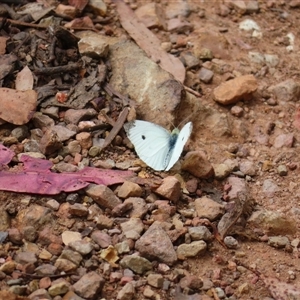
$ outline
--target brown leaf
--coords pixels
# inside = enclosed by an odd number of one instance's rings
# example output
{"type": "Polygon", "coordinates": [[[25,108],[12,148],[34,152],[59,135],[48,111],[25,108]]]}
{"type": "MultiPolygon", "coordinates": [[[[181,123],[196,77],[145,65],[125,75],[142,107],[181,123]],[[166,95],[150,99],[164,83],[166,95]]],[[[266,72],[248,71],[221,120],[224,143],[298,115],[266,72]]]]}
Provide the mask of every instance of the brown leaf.
{"type": "Polygon", "coordinates": [[[185,78],[185,69],[181,61],[177,58],[170,54],[166,52],[160,47],[161,41],[141,22],[130,8],[121,0],[112,0],[116,5],[119,16],[120,21],[122,26],[135,41],[146,53],[153,61],[159,64],[161,68],[172,74],[177,80],[183,83],[185,78]]]}
{"type": "Polygon", "coordinates": [[[82,18],[77,18],[69,22],[64,25],[65,28],[89,28],[93,29],[95,28],[93,22],[90,18],[91,17],[86,16],[82,18]]]}
{"type": "Polygon", "coordinates": [[[21,91],[32,90],[34,81],[33,75],[31,71],[28,67],[29,66],[25,66],[17,75],[16,77],[15,84],[16,90],[21,91]]]}
{"type": "Polygon", "coordinates": [[[33,90],[22,91],[18,91],[13,89],[5,88],[0,88],[0,118],[10,123],[17,125],[22,125],[27,123],[31,118],[36,108],[37,102],[37,93],[33,90]]]}

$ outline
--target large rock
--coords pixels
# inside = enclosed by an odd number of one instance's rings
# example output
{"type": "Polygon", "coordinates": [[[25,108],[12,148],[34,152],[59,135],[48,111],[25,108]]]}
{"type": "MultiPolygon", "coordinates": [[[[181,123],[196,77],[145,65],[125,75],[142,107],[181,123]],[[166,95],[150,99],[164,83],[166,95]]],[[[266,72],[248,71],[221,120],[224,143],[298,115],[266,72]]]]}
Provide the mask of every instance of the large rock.
{"type": "Polygon", "coordinates": [[[172,123],[176,124],[174,116],[184,98],[184,87],[169,73],[160,68],[157,63],[148,58],[144,52],[134,42],[127,40],[122,40],[111,37],[105,37],[93,32],[82,31],[76,35],[81,38],[92,38],[95,44],[98,40],[100,44],[104,41],[109,44],[109,58],[112,70],[112,76],[110,79],[110,85],[117,91],[124,95],[127,95],[138,103],[137,112],[140,119],[151,121],[166,127],[170,128],[172,123]]]}

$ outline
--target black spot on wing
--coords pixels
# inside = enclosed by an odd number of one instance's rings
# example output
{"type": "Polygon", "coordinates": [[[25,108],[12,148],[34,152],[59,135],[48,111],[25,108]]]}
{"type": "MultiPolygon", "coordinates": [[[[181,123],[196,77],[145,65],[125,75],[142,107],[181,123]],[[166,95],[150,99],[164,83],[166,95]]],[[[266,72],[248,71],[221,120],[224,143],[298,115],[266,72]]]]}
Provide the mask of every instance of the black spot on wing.
{"type": "Polygon", "coordinates": [[[144,141],[146,139],[145,135],[143,135],[141,136],[144,141]]]}

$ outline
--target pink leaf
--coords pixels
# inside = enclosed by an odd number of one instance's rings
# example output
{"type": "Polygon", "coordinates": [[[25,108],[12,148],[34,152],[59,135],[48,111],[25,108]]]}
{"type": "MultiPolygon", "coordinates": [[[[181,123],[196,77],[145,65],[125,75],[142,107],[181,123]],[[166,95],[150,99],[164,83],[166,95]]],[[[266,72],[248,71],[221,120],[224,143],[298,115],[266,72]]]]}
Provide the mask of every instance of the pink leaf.
{"type": "MultiPolygon", "coordinates": [[[[23,164],[23,169],[17,172],[7,171],[0,171],[0,190],[26,193],[43,194],[51,195],[58,194],[63,191],[68,192],[76,191],[85,187],[92,183],[107,185],[111,185],[123,182],[133,176],[133,173],[129,171],[109,170],[90,167],[86,167],[78,172],[60,173],[51,172],[50,169],[53,165],[51,161],[31,157],[23,154],[20,160],[23,164]]],[[[14,155],[14,152],[0,144],[0,164],[8,164],[14,155]]]]}

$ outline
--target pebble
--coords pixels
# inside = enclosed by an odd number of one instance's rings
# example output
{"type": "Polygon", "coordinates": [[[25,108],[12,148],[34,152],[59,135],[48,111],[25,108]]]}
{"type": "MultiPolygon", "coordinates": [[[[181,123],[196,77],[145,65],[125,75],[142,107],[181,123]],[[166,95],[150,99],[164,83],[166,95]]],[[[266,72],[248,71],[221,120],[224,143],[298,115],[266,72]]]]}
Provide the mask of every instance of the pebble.
{"type": "Polygon", "coordinates": [[[159,224],[158,222],[154,222],[137,242],[136,241],[135,247],[140,253],[145,258],[153,260],[157,260],[164,263],[168,265],[173,265],[177,260],[177,256],[170,239],[168,235],[159,224]]]}
{"type": "Polygon", "coordinates": [[[200,240],[209,241],[212,239],[212,235],[210,231],[209,231],[207,227],[203,226],[198,226],[196,227],[190,227],[188,230],[189,233],[192,239],[193,240],[195,241],[200,240]]]}
{"type": "Polygon", "coordinates": [[[188,3],[189,2],[179,2],[175,1],[173,2],[169,2],[167,3],[166,12],[166,17],[169,19],[174,18],[180,16],[187,17],[190,15],[191,11],[191,9],[188,3]]]}
{"type": "Polygon", "coordinates": [[[161,185],[155,190],[155,193],[175,203],[177,202],[181,194],[181,185],[178,179],[174,176],[169,176],[165,178],[164,178],[161,185]]]}
{"type": "Polygon", "coordinates": [[[230,236],[226,236],[224,239],[224,242],[226,246],[230,249],[237,249],[238,247],[238,242],[234,237],[230,236]]]}
{"type": "Polygon", "coordinates": [[[92,240],[98,244],[101,248],[107,248],[110,244],[111,246],[112,241],[111,237],[106,233],[102,231],[98,230],[96,230],[92,232],[91,236],[92,240]]]}
{"type": "Polygon", "coordinates": [[[115,247],[118,253],[118,254],[122,254],[129,253],[132,247],[131,246],[130,240],[127,240],[123,241],[119,243],[115,244],[115,247]]]}
{"type": "Polygon", "coordinates": [[[123,204],[131,206],[131,210],[128,213],[129,217],[132,218],[138,218],[143,219],[145,215],[146,215],[148,211],[148,207],[145,200],[142,198],[134,197],[130,197],[125,200],[123,204]]]}
{"type": "Polygon", "coordinates": [[[44,299],[51,300],[52,298],[49,294],[46,289],[38,289],[36,290],[29,295],[29,299],[33,300],[36,299],[44,299]]]}
{"type": "Polygon", "coordinates": [[[202,67],[199,72],[198,75],[199,79],[205,83],[210,83],[212,81],[214,74],[214,72],[210,70],[203,67],[202,67]]]}
{"type": "Polygon", "coordinates": [[[294,138],[294,134],[292,133],[288,133],[290,134],[281,134],[276,137],[273,144],[275,148],[280,148],[284,147],[291,148],[293,146],[294,138]]]}
{"type": "Polygon", "coordinates": [[[288,79],[284,81],[274,85],[271,85],[268,89],[269,92],[274,95],[274,98],[279,101],[297,101],[300,95],[300,84],[293,79],[288,79]]]}
{"type": "Polygon", "coordinates": [[[268,244],[273,247],[276,248],[283,248],[290,244],[289,239],[285,236],[271,236],[270,238],[269,236],[268,244]]]}
{"type": "Polygon", "coordinates": [[[102,207],[112,209],[117,205],[122,203],[120,199],[115,195],[111,189],[104,185],[102,185],[90,184],[85,190],[87,195],[93,199],[96,203],[102,207]]]}
{"type": "Polygon", "coordinates": [[[140,238],[140,234],[142,233],[144,229],[144,226],[143,221],[137,218],[130,218],[129,220],[120,224],[122,230],[126,238],[136,240],[140,238]]]}
{"type": "Polygon", "coordinates": [[[242,107],[238,106],[234,105],[236,106],[233,106],[230,110],[231,114],[234,116],[239,117],[239,118],[243,116],[244,111],[242,107]]]}
{"type": "Polygon", "coordinates": [[[67,124],[77,124],[81,121],[83,120],[87,120],[91,119],[97,115],[97,111],[96,110],[92,108],[88,108],[88,109],[67,109],[64,115],[64,122],[67,124]]]}
{"type": "Polygon", "coordinates": [[[190,69],[198,67],[200,63],[200,60],[191,52],[185,52],[181,54],[181,58],[183,61],[187,69],[190,69]]]}
{"type": "Polygon", "coordinates": [[[263,183],[262,189],[265,195],[269,197],[272,197],[274,194],[280,190],[278,186],[275,182],[274,180],[270,179],[265,179],[263,183]]]}
{"type": "Polygon", "coordinates": [[[215,177],[217,180],[221,180],[227,177],[228,177],[232,170],[231,170],[230,166],[227,165],[229,164],[222,163],[220,164],[213,164],[213,166],[215,177]]]}
{"type": "Polygon", "coordinates": [[[214,89],[213,94],[215,101],[221,104],[225,105],[234,104],[241,100],[245,98],[249,98],[253,92],[257,91],[258,85],[256,78],[252,75],[244,75],[234,79],[224,82],[216,88],[214,89]]]}
{"type": "Polygon", "coordinates": [[[102,276],[93,271],[83,275],[72,287],[73,287],[76,294],[85,299],[92,299],[96,297],[97,295],[101,294],[102,289],[104,285],[105,281],[102,276]]]}
{"type": "Polygon", "coordinates": [[[28,264],[35,264],[37,262],[37,258],[35,253],[31,252],[18,252],[17,254],[16,252],[15,258],[14,256],[15,261],[23,265],[28,264]]]}
{"type": "Polygon", "coordinates": [[[86,255],[90,253],[91,253],[94,248],[92,244],[88,241],[82,240],[77,240],[75,241],[69,242],[68,246],[72,249],[78,252],[82,255],[86,255]]]}
{"type": "Polygon", "coordinates": [[[277,171],[280,176],[286,176],[288,173],[286,165],[280,165],[277,167],[277,171]]]}
{"type": "Polygon", "coordinates": [[[186,155],[182,164],[182,170],[188,171],[191,174],[198,178],[203,179],[211,178],[214,174],[214,170],[212,165],[208,160],[205,153],[202,151],[191,151],[186,154],[186,155]]]}
{"type": "Polygon", "coordinates": [[[260,230],[264,230],[266,234],[271,235],[284,235],[288,234],[292,235],[295,234],[297,226],[295,220],[286,214],[275,211],[265,210],[260,210],[253,212],[249,219],[248,218],[248,223],[251,228],[259,228],[260,230]]]}
{"type": "Polygon", "coordinates": [[[147,277],[147,283],[151,286],[157,288],[161,288],[163,287],[164,277],[160,274],[149,274],[147,277]]]}
{"type": "Polygon", "coordinates": [[[240,162],[239,168],[242,173],[246,175],[253,176],[257,175],[256,174],[256,167],[254,162],[248,160],[244,160],[240,162]]]}
{"type": "Polygon", "coordinates": [[[52,282],[51,286],[48,290],[49,295],[53,297],[60,295],[62,295],[66,294],[69,290],[69,288],[70,284],[62,278],[58,280],[60,281],[56,281],[52,282]]]}
{"type": "Polygon", "coordinates": [[[116,206],[112,211],[112,215],[118,217],[124,216],[125,214],[133,208],[133,203],[131,202],[126,202],[128,203],[123,203],[116,206]]]}
{"type": "Polygon", "coordinates": [[[135,289],[133,283],[129,282],[127,283],[126,283],[122,289],[118,292],[117,296],[117,300],[129,300],[133,299],[133,298],[135,294],[135,289]]]}
{"type": "Polygon", "coordinates": [[[168,19],[167,26],[167,30],[170,32],[175,33],[173,32],[180,33],[184,33],[189,32],[193,30],[193,26],[190,22],[182,20],[178,18],[173,18],[169,20],[168,19]]]}
{"type": "Polygon", "coordinates": [[[93,145],[93,143],[91,133],[87,132],[81,132],[76,135],[76,139],[79,143],[82,149],[90,149],[93,145]]]}
{"type": "Polygon", "coordinates": [[[204,241],[193,241],[192,243],[188,244],[180,244],[177,249],[176,251],[178,258],[179,259],[183,260],[190,257],[194,257],[203,255],[206,251],[207,245],[204,241]]]}
{"type": "Polygon", "coordinates": [[[137,184],[129,181],[125,181],[120,187],[118,190],[118,197],[125,199],[129,197],[141,197],[141,196],[143,192],[142,188],[137,184]]]}
{"type": "Polygon", "coordinates": [[[64,231],[61,236],[62,238],[62,242],[67,246],[72,242],[77,241],[82,239],[82,237],[80,233],[79,232],[71,231],[64,231]]]}
{"type": "Polygon", "coordinates": [[[202,218],[206,218],[210,220],[211,221],[213,221],[217,219],[222,216],[225,212],[225,210],[224,206],[211,199],[207,197],[203,197],[201,198],[197,198],[194,203],[195,203],[195,207],[197,212],[198,217],[202,218]]]}
{"type": "Polygon", "coordinates": [[[77,269],[77,265],[69,260],[68,259],[64,259],[58,258],[55,262],[54,266],[60,271],[63,272],[72,272],[76,270],[77,269]]]}
{"type": "Polygon", "coordinates": [[[88,208],[84,205],[80,203],[76,203],[74,204],[69,206],[69,212],[71,216],[80,217],[86,217],[88,214],[88,208]]]}
{"type": "Polygon", "coordinates": [[[64,126],[60,125],[56,125],[51,128],[52,129],[55,134],[56,132],[57,137],[59,142],[64,142],[68,140],[74,136],[75,136],[76,132],[76,131],[71,130],[64,126]]]}

